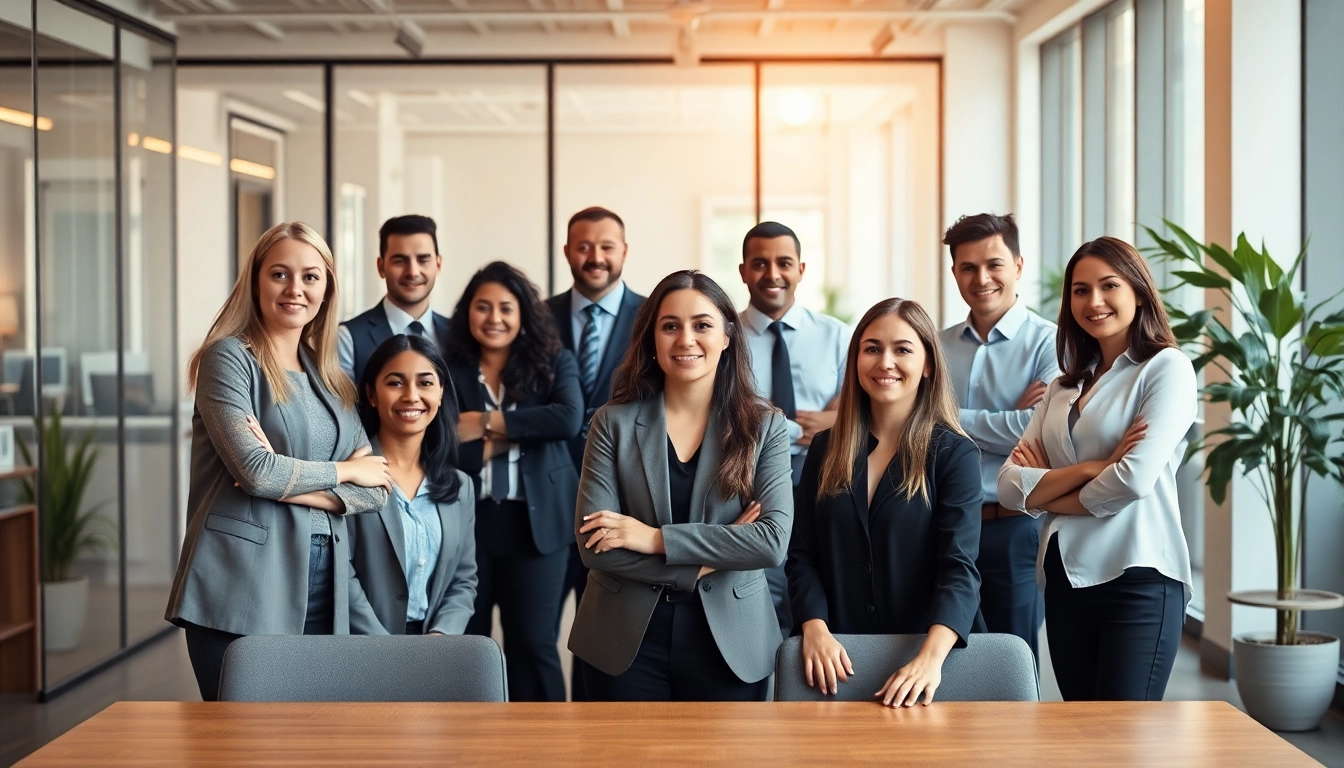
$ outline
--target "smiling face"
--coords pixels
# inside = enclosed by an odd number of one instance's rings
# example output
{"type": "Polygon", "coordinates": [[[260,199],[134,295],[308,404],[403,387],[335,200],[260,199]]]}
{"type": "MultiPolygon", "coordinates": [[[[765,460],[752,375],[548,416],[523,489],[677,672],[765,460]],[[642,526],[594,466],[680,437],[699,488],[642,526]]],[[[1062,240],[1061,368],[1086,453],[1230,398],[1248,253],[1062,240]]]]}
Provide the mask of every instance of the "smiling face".
{"type": "Polygon", "coordinates": [[[518,298],[500,283],[487,282],[480,285],[471,301],[469,315],[470,332],[483,349],[507,349],[517,337],[521,326],[520,304],[518,298]]]}
{"type": "Polygon", "coordinates": [[[326,270],[322,257],[314,247],[297,239],[284,239],[275,243],[267,252],[257,276],[256,295],[263,322],[268,331],[277,332],[300,330],[316,318],[322,306],[328,283],[326,270]]]}
{"type": "Polygon", "coordinates": [[[385,281],[388,295],[402,310],[416,307],[428,299],[441,267],[441,256],[437,254],[433,237],[425,232],[407,235],[392,234],[387,237],[387,252],[377,260],[379,274],[385,281]]]}
{"type": "Polygon", "coordinates": [[[605,295],[620,280],[628,248],[624,238],[623,228],[614,219],[604,218],[598,221],[578,220],[570,227],[563,250],[576,286],[583,295],[591,300],[605,295]]]}
{"type": "Polygon", "coordinates": [[[776,320],[780,319],[793,305],[797,287],[805,271],[805,265],[801,262],[797,246],[791,235],[771,238],[754,237],[746,242],[743,262],[739,267],[740,276],[748,288],[752,305],[759,311],[776,320]]]}
{"type": "Polygon", "coordinates": [[[1075,263],[1070,286],[1070,309],[1075,322],[1088,334],[1100,342],[1115,339],[1120,335],[1127,335],[1134,320],[1139,305],[1133,286],[1104,260],[1095,256],[1085,256],[1075,263]]]}
{"type": "Polygon", "coordinates": [[[1014,256],[998,234],[976,241],[956,246],[952,270],[961,295],[970,308],[973,315],[990,323],[997,322],[1016,300],[1016,285],[1022,273],[1022,259],[1014,256]]]}
{"type": "Polygon", "coordinates": [[[874,405],[914,404],[922,380],[931,374],[931,368],[925,348],[914,328],[897,314],[893,313],[879,317],[862,330],[856,361],[856,375],[859,385],[870,397],[874,405]]]}
{"type": "Polygon", "coordinates": [[[713,303],[695,289],[681,289],[666,295],[659,308],[654,330],[656,361],[665,374],[667,383],[690,384],[714,376],[720,359],[729,342],[725,320],[713,303]]]}
{"type": "Polygon", "coordinates": [[[425,356],[413,350],[406,350],[390,358],[380,371],[368,394],[369,401],[378,414],[380,434],[405,436],[423,433],[436,416],[443,401],[443,385],[433,365],[425,356]]]}

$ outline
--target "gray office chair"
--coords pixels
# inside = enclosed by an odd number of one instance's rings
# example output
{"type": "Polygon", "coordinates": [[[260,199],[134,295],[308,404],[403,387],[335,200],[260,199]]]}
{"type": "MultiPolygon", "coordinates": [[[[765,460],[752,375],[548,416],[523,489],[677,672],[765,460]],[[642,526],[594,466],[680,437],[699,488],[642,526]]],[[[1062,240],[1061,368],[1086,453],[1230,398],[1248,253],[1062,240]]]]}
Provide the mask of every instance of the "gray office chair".
{"type": "MultiPolygon", "coordinates": [[[[1028,645],[1018,636],[1006,634],[971,634],[965,648],[952,650],[943,665],[941,682],[933,701],[1039,701],[1039,684],[1035,661],[1028,645]]],[[[823,695],[818,688],[807,686],[802,657],[802,637],[788,637],[777,653],[775,672],[775,701],[870,701],[891,674],[916,656],[926,635],[906,635],[835,635],[848,654],[855,671],[847,681],[839,684],[837,695],[823,695]]]]}
{"type": "Polygon", "coordinates": [[[475,636],[307,636],[250,636],[237,639],[228,648],[224,658],[219,695],[220,701],[279,702],[326,702],[343,701],[376,702],[447,701],[502,702],[507,700],[504,658],[500,648],[491,638],[475,636]]]}

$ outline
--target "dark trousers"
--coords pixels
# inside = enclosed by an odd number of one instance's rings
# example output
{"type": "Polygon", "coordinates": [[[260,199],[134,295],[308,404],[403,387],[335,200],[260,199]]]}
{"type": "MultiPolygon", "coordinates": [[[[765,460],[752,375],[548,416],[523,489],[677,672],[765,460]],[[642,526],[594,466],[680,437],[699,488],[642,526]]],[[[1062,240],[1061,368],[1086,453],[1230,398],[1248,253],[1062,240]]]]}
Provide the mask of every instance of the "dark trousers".
{"type": "MultiPolygon", "coordinates": [[[[332,551],[328,535],[312,535],[310,542],[309,565],[309,590],[304,635],[332,634],[334,627],[334,592],[332,551]]],[[[232,642],[243,636],[193,624],[186,624],[185,631],[188,653],[203,701],[217,701],[225,652],[232,642]]]]}
{"type": "Polygon", "coordinates": [[[1047,583],[1045,588],[1046,626],[1052,664],[1064,701],[1105,700],[1161,701],[1174,664],[1183,623],[1185,601],[1183,584],[1148,567],[1131,567],[1115,580],[1087,588],[1072,588],[1063,567],[1057,537],[1051,537],[1044,562],[1047,583]]]}
{"type": "Polygon", "coordinates": [[[557,648],[558,631],[555,618],[559,610],[569,551],[567,547],[548,554],[539,554],[533,541],[526,502],[483,499],[477,505],[476,528],[478,583],[474,614],[466,629],[466,634],[491,636],[493,607],[499,605],[510,701],[565,701],[564,681],[557,648]]]}
{"type": "Polygon", "coordinates": [[[1038,642],[1039,632],[1044,616],[1044,601],[1036,579],[1036,566],[1039,549],[1040,521],[1027,516],[1015,516],[982,521],[980,545],[976,566],[981,576],[980,606],[989,632],[1013,634],[1025,640],[1039,663],[1038,642]]]}
{"type": "Polygon", "coordinates": [[[652,615],[636,658],[629,669],[617,676],[608,675],[583,661],[581,666],[589,701],[766,701],[769,678],[753,683],[742,682],[724,660],[713,637],[697,592],[673,593],[679,602],[670,602],[664,597],[660,599],[652,615]]]}
{"type": "MultiPolygon", "coordinates": [[[[569,554],[566,574],[559,609],[556,615],[556,630],[558,638],[565,599],[571,590],[574,592],[576,608],[582,599],[586,583],[588,569],[583,565],[577,545],[568,548],[569,554]]],[[[580,667],[580,660],[576,657],[572,657],[570,699],[577,702],[587,700],[580,667]]]]}

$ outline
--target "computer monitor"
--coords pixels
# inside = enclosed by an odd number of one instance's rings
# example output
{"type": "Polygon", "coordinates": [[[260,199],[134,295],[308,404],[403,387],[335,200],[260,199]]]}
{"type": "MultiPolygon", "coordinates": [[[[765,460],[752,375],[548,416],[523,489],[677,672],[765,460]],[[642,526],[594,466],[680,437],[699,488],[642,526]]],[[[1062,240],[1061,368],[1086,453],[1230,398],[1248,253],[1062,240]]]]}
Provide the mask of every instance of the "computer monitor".
{"type": "MultiPolygon", "coordinates": [[[[59,347],[42,348],[41,373],[42,378],[41,387],[42,397],[63,400],[68,391],[69,373],[67,349],[59,347]]],[[[25,365],[34,362],[31,351],[4,351],[3,356],[4,382],[9,383],[23,383],[25,365]]]]}
{"type": "MultiPolygon", "coordinates": [[[[95,403],[95,388],[93,384],[93,377],[107,375],[115,376],[117,372],[117,351],[103,351],[80,354],[80,367],[81,401],[84,412],[91,412],[101,414],[95,403]]],[[[128,375],[150,374],[146,355],[128,352],[123,355],[124,372],[128,375]]]]}
{"type": "MultiPolygon", "coordinates": [[[[125,410],[126,415],[145,415],[153,413],[155,405],[151,375],[147,373],[139,374],[126,373],[121,390],[124,394],[125,410]]],[[[118,412],[118,380],[115,374],[92,374],[91,379],[94,415],[103,416],[115,416],[118,412]]]]}

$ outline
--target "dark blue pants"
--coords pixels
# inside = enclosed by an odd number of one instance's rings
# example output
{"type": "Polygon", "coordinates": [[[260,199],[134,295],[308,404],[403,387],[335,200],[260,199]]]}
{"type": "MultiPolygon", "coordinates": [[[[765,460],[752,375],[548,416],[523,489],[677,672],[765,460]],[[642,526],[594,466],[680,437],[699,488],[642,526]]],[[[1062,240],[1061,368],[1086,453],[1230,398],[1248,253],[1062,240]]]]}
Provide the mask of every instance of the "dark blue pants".
{"type": "Polygon", "coordinates": [[[1184,585],[1148,567],[1130,567],[1119,578],[1093,587],[1073,588],[1063,568],[1057,537],[1051,537],[1044,562],[1047,583],[1045,592],[1046,628],[1052,664],[1064,701],[1161,701],[1170,676],[1179,645],[1185,606],[1184,585]]]}
{"type": "Polygon", "coordinates": [[[1044,602],[1036,577],[1036,566],[1039,549],[1040,521],[1027,516],[1015,516],[982,521],[979,555],[975,564],[981,576],[980,607],[989,632],[1017,635],[1026,641],[1039,665],[1038,641],[1039,631],[1044,618],[1044,602]]]}
{"type": "MultiPolygon", "coordinates": [[[[328,535],[314,534],[310,540],[309,565],[309,589],[304,634],[332,634],[334,627],[334,592],[332,550],[328,535]]],[[[217,701],[224,657],[228,646],[241,635],[188,623],[185,627],[185,637],[189,656],[203,701],[217,701]]]]}
{"type": "MultiPolygon", "coordinates": [[[[556,632],[558,637],[564,601],[571,590],[574,591],[576,608],[582,599],[586,583],[588,569],[583,565],[577,545],[569,547],[569,556],[563,591],[561,595],[560,608],[556,616],[556,632]]],[[[577,657],[572,657],[570,701],[587,701],[581,672],[580,661],[577,657]]]]}
{"type": "Polygon", "coordinates": [[[468,623],[465,634],[491,636],[494,605],[499,605],[510,701],[540,701],[561,702],[565,700],[564,681],[557,648],[558,632],[555,619],[560,609],[562,592],[569,555],[569,547],[547,554],[539,554],[533,541],[527,502],[482,500],[477,503],[476,530],[478,584],[473,616],[468,623]]]}
{"type": "Polygon", "coordinates": [[[697,592],[671,593],[677,602],[661,597],[651,617],[638,653],[630,668],[618,676],[608,675],[583,661],[581,667],[590,701],[766,701],[769,678],[753,683],[745,683],[736,676],[723,658],[714,639],[697,592]]]}

